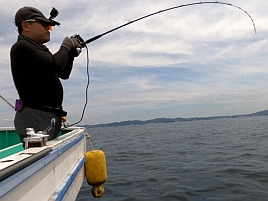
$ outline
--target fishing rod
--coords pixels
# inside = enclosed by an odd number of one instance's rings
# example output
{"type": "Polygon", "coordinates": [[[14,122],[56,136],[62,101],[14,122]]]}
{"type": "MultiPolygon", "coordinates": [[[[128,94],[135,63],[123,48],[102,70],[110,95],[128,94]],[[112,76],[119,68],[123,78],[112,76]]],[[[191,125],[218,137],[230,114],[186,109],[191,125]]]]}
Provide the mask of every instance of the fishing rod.
{"type": "MultiPolygon", "coordinates": [[[[87,56],[88,54],[88,50],[86,44],[90,43],[102,37],[103,36],[115,31],[126,26],[136,22],[155,15],[172,10],[184,7],[197,5],[208,4],[219,4],[234,7],[242,11],[249,17],[252,22],[254,29],[255,34],[256,32],[256,27],[252,17],[249,14],[249,13],[240,7],[237,6],[230,3],[220,2],[216,1],[212,2],[207,1],[205,2],[199,1],[201,2],[190,3],[186,4],[182,4],[177,6],[172,7],[162,10],[152,13],[136,19],[129,21],[126,23],[112,29],[103,33],[93,37],[85,41],[83,40],[79,34],[76,34],[73,36],[72,37],[79,39],[82,46],[82,47],[86,47],[87,51],[87,56]]],[[[87,103],[87,90],[89,83],[88,64],[88,60],[87,63],[87,72],[88,80],[86,90],[86,103],[85,103],[81,117],[81,119],[77,122],[71,125],[75,125],[81,122],[83,118],[87,103]]],[[[77,48],[77,52],[79,53],[81,52],[81,48],[77,48]]]]}
{"type": "Polygon", "coordinates": [[[9,105],[14,109],[16,108],[6,99],[0,94],[0,98],[1,98],[9,105]]]}
{"type": "Polygon", "coordinates": [[[230,3],[220,2],[217,1],[213,2],[198,2],[186,4],[180,4],[182,5],[172,7],[162,10],[149,14],[139,18],[135,19],[124,24],[114,28],[110,30],[98,35],[91,38],[82,43],[83,46],[96,40],[102,37],[103,36],[108,34],[117,30],[133,23],[157,14],[161,13],[175,9],[184,7],[197,5],[208,4],[220,4],[234,7],[239,9],[242,11],[249,17],[253,24],[255,34],[256,32],[256,27],[252,17],[249,14],[249,13],[240,7],[237,6],[230,3]]]}

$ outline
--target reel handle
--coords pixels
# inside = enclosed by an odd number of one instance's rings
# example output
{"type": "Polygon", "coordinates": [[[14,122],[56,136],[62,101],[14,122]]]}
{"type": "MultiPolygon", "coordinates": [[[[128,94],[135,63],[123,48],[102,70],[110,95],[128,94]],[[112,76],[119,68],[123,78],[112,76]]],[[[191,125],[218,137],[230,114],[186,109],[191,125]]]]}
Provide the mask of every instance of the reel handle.
{"type": "Polygon", "coordinates": [[[78,53],[79,55],[82,51],[82,48],[76,48],[77,55],[78,53]]]}

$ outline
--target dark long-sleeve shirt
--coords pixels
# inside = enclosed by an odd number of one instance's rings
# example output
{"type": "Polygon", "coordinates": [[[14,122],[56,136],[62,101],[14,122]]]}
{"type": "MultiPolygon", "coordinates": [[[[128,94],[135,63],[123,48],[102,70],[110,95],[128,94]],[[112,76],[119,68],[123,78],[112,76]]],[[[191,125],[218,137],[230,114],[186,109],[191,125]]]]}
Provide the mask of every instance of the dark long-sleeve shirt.
{"type": "Polygon", "coordinates": [[[53,107],[61,107],[63,100],[63,90],[62,85],[59,78],[64,79],[68,79],[72,69],[74,57],[70,56],[66,48],[61,47],[57,53],[53,54],[49,51],[47,47],[39,44],[27,37],[19,35],[16,43],[12,47],[10,52],[11,62],[11,68],[14,82],[20,98],[23,102],[24,105],[31,105],[53,107]]]}

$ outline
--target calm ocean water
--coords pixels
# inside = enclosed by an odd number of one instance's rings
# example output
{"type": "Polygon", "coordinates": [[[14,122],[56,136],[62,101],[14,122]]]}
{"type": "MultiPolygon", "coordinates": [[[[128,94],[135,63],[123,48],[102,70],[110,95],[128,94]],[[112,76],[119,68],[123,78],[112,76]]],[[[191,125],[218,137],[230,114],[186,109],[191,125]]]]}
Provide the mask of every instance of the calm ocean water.
{"type": "Polygon", "coordinates": [[[108,179],[104,185],[106,191],[104,196],[99,199],[93,198],[91,194],[91,188],[85,181],[76,200],[77,201],[99,200],[106,201],[138,201],[142,200],[157,201],[171,201],[175,200],[186,201],[268,201],[268,116],[262,117],[247,117],[231,119],[225,119],[157,124],[88,129],[94,148],[103,150],[106,155],[108,179]]]}

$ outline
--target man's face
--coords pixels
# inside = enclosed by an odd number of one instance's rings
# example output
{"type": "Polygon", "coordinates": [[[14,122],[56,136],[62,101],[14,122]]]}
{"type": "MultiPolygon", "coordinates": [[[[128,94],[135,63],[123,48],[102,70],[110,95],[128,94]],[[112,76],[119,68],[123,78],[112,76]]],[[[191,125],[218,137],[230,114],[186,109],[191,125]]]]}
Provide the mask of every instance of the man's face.
{"type": "Polygon", "coordinates": [[[27,22],[23,21],[22,24],[23,28],[22,35],[24,35],[28,37],[41,44],[43,44],[49,41],[50,39],[50,25],[49,27],[46,23],[44,26],[42,22],[27,22]]]}

